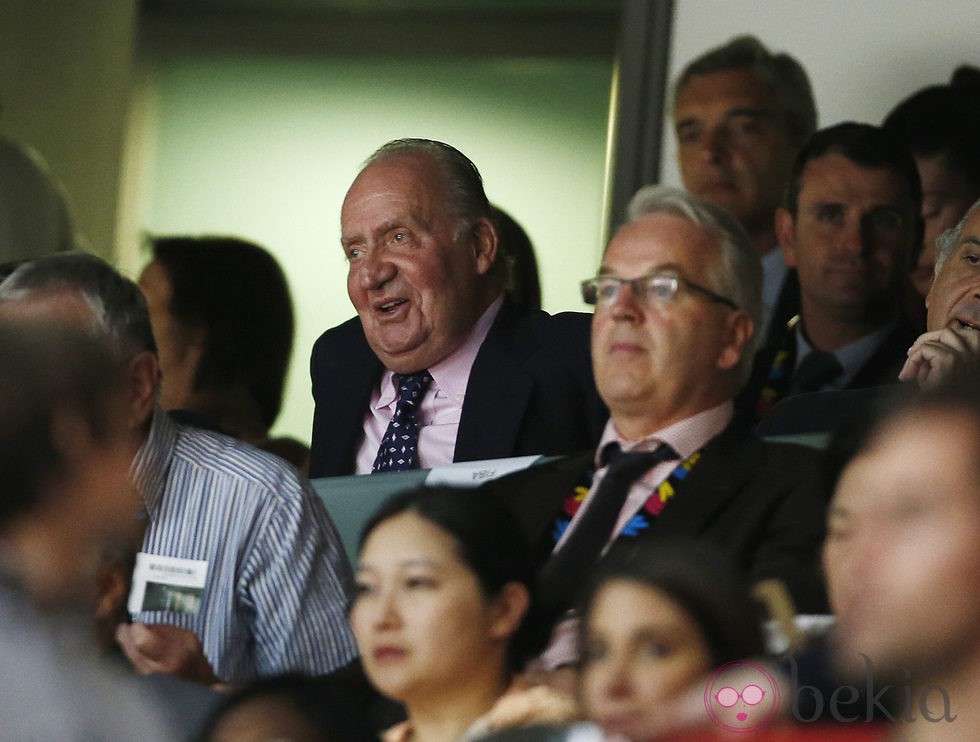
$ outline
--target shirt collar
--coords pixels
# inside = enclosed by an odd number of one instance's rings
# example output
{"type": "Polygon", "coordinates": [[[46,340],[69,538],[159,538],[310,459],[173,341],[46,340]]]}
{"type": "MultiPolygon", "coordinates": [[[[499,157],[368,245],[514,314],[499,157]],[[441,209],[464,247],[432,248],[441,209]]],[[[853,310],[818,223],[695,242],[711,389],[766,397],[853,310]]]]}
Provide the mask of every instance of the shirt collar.
{"type": "Polygon", "coordinates": [[[142,497],[145,509],[150,520],[154,519],[159,510],[179,430],[177,426],[157,404],[154,409],[149,433],[134,459],[131,470],[131,477],[142,497]]]}
{"type": "MultiPolygon", "coordinates": [[[[877,330],[833,351],[833,355],[837,358],[844,370],[842,374],[834,380],[833,386],[839,388],[845,387],[858,372],[867,362],[889,334],[894,330],[897,324],[897,320],[893,320],[877,330]]],[[[803,323],[799,322],[796,326],[796,338],[797,348],[796,367],[798,367],[804,357],[814,349],[808,341],[803,330],[803,323]]]]}
{"type": "Polygon", "coordinates": [[[624,452],[633,452],[654,451],[662,442],[672,446],[682,461],[701,449],[727,426],[734,414],[734,405],[730,399],[721,404],[703,411],[655,432],[639,440],[629,441],[620,435],[612,418],[608,420],[595,455],[595,468],[601,468],[600,455],[606,445],[613,442],[618,443],[624,452]]]}
{"type": "MultiPolygon", "coordinates": [[[[501,309],[505,297],[501,294],[485,311],[476,322],[466,340],[453,352],[427,369],[433,380],[432,388],[461,405],[464,398],[471,369],[478,353],[501,309]]],[[[397,395],[393,372],[386,369],[382,377],[381,392],[376,409],[387,407],[393,403],[397,395]]]]}
{"type": "Polygon", "coordinates": [[[781,248],[777,247],[764,255],[761,260],[763,269],[763,304],[768,307],[776,306],[788,268],[785,263],[781,248]]]}

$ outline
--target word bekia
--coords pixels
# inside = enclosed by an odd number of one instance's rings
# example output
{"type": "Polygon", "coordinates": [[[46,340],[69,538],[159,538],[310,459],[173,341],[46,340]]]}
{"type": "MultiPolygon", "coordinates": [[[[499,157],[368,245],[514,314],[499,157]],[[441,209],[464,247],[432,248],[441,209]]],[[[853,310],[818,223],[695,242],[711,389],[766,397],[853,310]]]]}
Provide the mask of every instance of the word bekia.
{"type": "MultiPolygon", "coordinates": [[[[945,689],[938,685],[930,685],[923,688],[917,688],[910,684],[899,685],[891,684],[876,687],[874,666],[870,657],[861,653],[865,666],[865,681],[864,694],[858,687],[850,685],[838,685],[832,689],[800,684],[798,664],[794,658],[790,658],[790,685],[791,711],[794,719],[803,723],[814,722],[823,717],[825,704],[831,718],[839,722],[873,721],[914,722],[919,718],[931,723],[952,722],[958,717],[951,714],[951,701],[945,689]],[[805,704],[812,710],[808,717],[801,708],[805,704]],[[887,693],[889,701],[887,705],[883,700],[887,693]],[[938,714],[938,707],[941,703],[942,714],[938,714]],[[895,694],[900,694],[901,702],[899,703],[895,694]],[[829,690],[829,697],[824,697],[829,690]]],[[[906,679],[911,681],[911,672],[903,670],[906,679]]]]}

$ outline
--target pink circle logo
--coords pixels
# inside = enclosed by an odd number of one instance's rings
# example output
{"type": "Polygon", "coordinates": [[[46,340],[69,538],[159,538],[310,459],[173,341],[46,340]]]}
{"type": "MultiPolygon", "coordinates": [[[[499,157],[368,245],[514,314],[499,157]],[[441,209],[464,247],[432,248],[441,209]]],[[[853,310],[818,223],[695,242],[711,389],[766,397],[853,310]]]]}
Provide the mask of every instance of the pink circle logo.
{"type": "Polygon", "coordinates": [[[723,665],[714,672],[705,686],[704,703],[710,717],[716,724],[729,731],[740,733],[754,731],[767,723],[779,712],[779,689],[774,677],[761,665],[748,661],[735,661],[723,665]]]}

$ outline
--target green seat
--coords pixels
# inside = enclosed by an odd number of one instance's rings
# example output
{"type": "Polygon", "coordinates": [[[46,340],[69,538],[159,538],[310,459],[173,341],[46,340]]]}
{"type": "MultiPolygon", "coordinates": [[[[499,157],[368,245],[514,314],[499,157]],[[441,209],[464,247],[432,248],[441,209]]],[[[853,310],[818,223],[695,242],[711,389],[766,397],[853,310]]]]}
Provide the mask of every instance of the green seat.
{"type": "Polygon", "coordinates": [[[316,493],[320,497],[337,528],[352,564],[356,563],[356,559],[361,529],[368,519],[388,497],[421,485],[427,481],[431,484],[452,484],[456,486],[477,486],[483,482],[552,458],[527,456],[476,462],[464,462],[436,468],[379,474],[357,475],[313,479],[312,484],[316,493]]]}

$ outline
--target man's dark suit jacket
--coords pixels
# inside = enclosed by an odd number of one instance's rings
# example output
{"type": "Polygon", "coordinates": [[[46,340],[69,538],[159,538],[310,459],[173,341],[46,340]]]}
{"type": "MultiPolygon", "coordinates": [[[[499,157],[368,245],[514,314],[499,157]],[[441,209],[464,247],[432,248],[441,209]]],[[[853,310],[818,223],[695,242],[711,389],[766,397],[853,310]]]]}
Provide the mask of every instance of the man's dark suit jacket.
{"type": "MultiPolygon", "coordinates": [[[[829,496],[821,489],[819,473],[820,452],[805,446],[763,442],[742,425],[734,422],[705,447],[701,458],[649,530],[637,538],[684,541],[701,540],[713,544],[753,581],[776,577],[785,582],[800,612],[827,612],[825,592],[819,569],[819,553],[825,530],[825,513],[829,496]]],[[[502,498],[516,514],[532,543],[538,546],[536,556],[541,564],[548,556],[549,533],[563,503],[593,464],[594,453],[590,452],[547,462],[487,483],[482,488],[502,498]]]]}
{"type": "MultiPolygon", "coordinates": [[[[872,355],[845,386],[844,389],[860,389],[895,383],[899,372],[907,359],[907,351],[919,335],[910,325],[900,322],[885,338],[872,355]]],[[[780,345],[771,345],[763,348],[757,352],[750,377],[745,387],[736,400],[736,409],[748,418],[755,417],[755,405],[767,383],[767,379],[780,345]]],[[[794,333],[791,341],[795,350],[795,329],[784,331],[794,333]]]]}
{"type": "Polygon", "coordinates": [[[886,403],[890,396],[901,394],[905,385],[896,383],[858,389],[832,390],[797,395],[779,402],[758,424],[755,429],[757,435],[770,436],[813,434],[833,434],[856,418],[872,414],[876,406],[886,403]]]}
{"type": "MultiPolygon", "coordinates": [[[[521,310],[505,302],[476,356],[467,386],[456,442],[454,461],[468,461],[534,454],[551,455],[564,454],[596,446],[608,414],[595,388],[590,357],[591,315],[569,312],[553,315],[537,310],[521,310]]],[[[309,475],[314,478],[354,473],[356,453],[363,438],[363,421],[372,393],[380,379],[384,367],[369,346],[357,317],[323,333],[313,346],[311,372],[315,406],[309,475]]]]}
{"type": "Polygon", "coordinates": [[[787,268],[781,288],[770,318],[765,338],[759,347],[768,347],[779,342],[782,333],[792,318],[801,312],[801,301],[798,274],[796,268],[787,268]]]}

